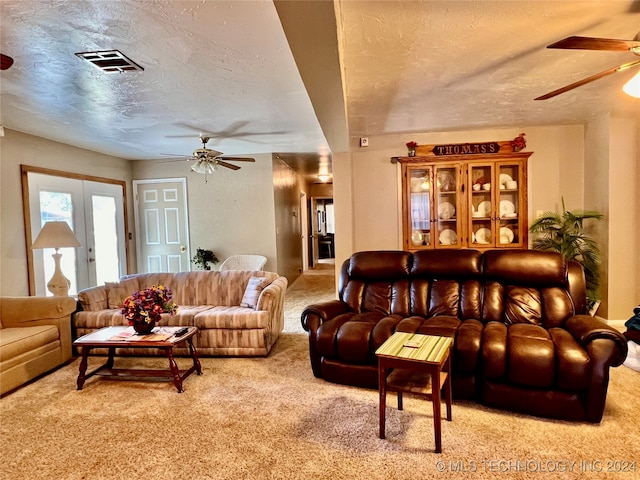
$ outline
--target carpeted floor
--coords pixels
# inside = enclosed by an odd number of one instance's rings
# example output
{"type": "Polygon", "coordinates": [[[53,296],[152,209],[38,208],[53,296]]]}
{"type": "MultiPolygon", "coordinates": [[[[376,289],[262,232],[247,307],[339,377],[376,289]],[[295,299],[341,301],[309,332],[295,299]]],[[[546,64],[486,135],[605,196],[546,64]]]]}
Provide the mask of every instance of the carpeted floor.
{"type": "MultiPolygon", "coordinates": [[[[74,479],[222,479],[366,479],[549,479],[553,478],[640,479],[640,415],[640,374],[623,366],[612,370],[605,417],[600,425],[554,421],[485,408],[473,402],[454,402],[452,422],[443,421],[443,454],[433,454],[433,421],[430,402],[407,396],[404,411],[396,411],[394,398],[388,400],[386,441],[378,439],[378,392],[338,385],[314,378],[310,371],[306,336],[294,319],[293,304],[303,303],[304,291],[317,290],[311,300],[333,296],[333,275],[304,275],[288,292],[287,327],[268,358],[202,358],[203,376],[190,376],[185,382],[185,392],[179,395],[171,384],[163,382],[121,382],[91,378],[82,391],[75,391],[78,360],[0,399],[0,478],[4,480],[74,479]],[[322,282],[329,285],[330,293],[317,286],[322,282]]],[[[117,360],[123,365],[163,368],[166,360],[126,358],[117,360]]]]}

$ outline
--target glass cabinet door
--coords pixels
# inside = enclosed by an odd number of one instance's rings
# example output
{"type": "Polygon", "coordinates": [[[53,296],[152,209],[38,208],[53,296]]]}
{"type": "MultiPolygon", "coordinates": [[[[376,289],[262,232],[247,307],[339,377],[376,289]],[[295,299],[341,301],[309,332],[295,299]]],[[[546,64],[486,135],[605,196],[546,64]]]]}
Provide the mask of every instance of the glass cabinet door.
{"type": "Polygon", "coordinates": [[[523,188],[523,181],[522,168],[521,164],[509,163],[497,163],[497,179],[499,186],[499,196],[497,204],[498,212],[497,239],[496,246],[512,248],[523,244],[523,217],[527,212],[522,211],[521,197],[527,192],[523,188]]]}
{"type": "Polygon", "coordinates": [[[431,166],[415,168],[408,169],[408,179],[410,183],[409,202],[408,201],[411,221],[410,242],[410,247],[417,248],[429,246],[433,245],[432,232],[432,211],[431,192],[432,188],[433,172],[431,166]]]}
{"type": "Polygon", "coordinates": [[[463,237],[458,220],[461,216],[460,207],[460,193],[458,188],[459,182],[459,165],[444,165],[435,167],[435,208],[434,212],[436,227],[434,232],[435,236],[434,240],[435,246],[444,248],[459,247],[462,243],[463,237]]]}
{"type": "Polygon", "coordinates": [[[470,231],[469,240],[472,247],[485,248],[495,245],[495,234],[494,219],[496,215],[493,198],[494,184],[494,171],[493,164],[478,164],[469,166],[469,182],[471,189],[469,193],[470,231]]]}

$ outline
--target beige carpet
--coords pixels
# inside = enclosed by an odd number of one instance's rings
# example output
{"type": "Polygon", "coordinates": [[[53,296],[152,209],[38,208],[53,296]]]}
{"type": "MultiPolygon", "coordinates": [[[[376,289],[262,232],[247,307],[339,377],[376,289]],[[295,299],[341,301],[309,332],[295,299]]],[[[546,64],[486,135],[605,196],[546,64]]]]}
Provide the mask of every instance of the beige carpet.
{"type": "MultiPolygon", "coordinates": [[[[394,397],[389,399],[386,440],[378,439],[378,392],[332,384],[313,377],[309,366],[306,335],[297,332],[299,322],[283,334],[268,358],[203,358],[204,375],[187,378],[184,393],[178,394],[172,385],[162,382],[121,382],[91,378],[82,391],[75,391],[78,360],[0,400],[0,478],[4,480],[37,479],[350,479],[505,478],[540,479],[557,478],[640,479],[640,465],[628,472],[604,471],[631,467],[622,462],[640,461],[640,374],[623,366],[613,370],[605,416],[600,425],[553,421],[489,409],[471,402],[453,402],[453,422],[443,421],[443,454],[434,454],[431,403],[407,396],[403,413],[396,410],[394,397]]],[[[164,368],[165,359],[120,359],[120,364],[164,368]]],[[[306,276],[292,286],[291,301],[297,301],[306,282],[315,282],[306,276]]]]}

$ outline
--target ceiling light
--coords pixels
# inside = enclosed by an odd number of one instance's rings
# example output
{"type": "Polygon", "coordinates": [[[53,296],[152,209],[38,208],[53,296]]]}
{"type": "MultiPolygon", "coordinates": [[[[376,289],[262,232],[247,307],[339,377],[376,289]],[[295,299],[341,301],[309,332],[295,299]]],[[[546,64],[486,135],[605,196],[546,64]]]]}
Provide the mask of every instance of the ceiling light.
{"type": "Polygon", "coordinates": [[[331,175],[327,174],[320,174],[319,176],[318,174],[318,179],[322,182],[326,183],[327,182],[331,179],[331,175]]]}
{"type": "Polygon", "coordinates": [[[77,56],[87,61],[101,70],[106,73],[122,73],[128,71],[142,71],[145,69],[131,60],[118,50],[109,50],[107,51],[81,52],[74,54],[77,56]]]}
{"type": "Polygon", "coordinates": [[[623,87],[623,91],[627,94],[631,96],[636,98],[640,98],[640,73],[638,73],[626,83],[623,87]]]}

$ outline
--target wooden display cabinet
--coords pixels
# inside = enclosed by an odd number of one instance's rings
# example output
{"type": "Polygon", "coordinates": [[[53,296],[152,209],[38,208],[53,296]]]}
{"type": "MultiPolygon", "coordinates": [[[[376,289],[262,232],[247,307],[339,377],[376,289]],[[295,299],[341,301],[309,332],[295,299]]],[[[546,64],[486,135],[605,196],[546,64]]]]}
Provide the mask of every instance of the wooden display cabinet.
{"type": "Polygon", "coordinates": [[[403,222],[403,245],[406,250],[414,251],[423,249],[452,248],[472,248],[476,249],[499,248],[527,248],[528,242],[527,181],[527,161],[532,152],[504,152],[509,142],[494,143],[501,146],[500,153],[447,155],[439,156],[431,153],[434,146],[423,146],[419,156],[411,157],[397,157],[391,160],[401,163],[403,196],[402,208],[403,222]]]}

